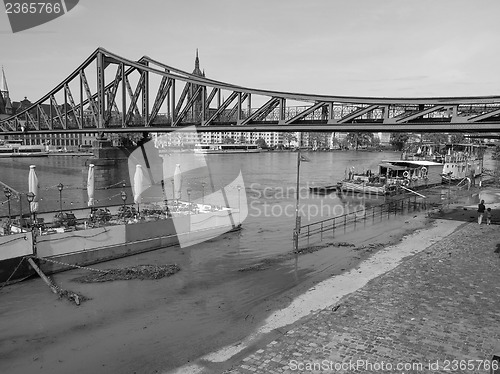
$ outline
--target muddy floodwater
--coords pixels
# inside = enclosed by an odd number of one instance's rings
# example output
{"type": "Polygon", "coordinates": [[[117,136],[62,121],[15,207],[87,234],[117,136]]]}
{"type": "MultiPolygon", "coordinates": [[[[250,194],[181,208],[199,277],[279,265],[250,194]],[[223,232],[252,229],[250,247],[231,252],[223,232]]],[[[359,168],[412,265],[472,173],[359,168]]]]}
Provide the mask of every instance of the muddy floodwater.
{"type": "MultiPolygon", "coordinates": [[[[178,264],[181,270],[172,276],[156,280],[137,280],[79,284],[72,279],[86,274],[86,270],[74,270],[57,274],[52,278],[60,286],[91,298],[78,307],[65,300],[59,300],[39,278],[0,289],[0,373],[39,373],[106,373],[110,372],[139,373],[163,372],[184,365],[205,354],[245,338],[272,312],[289,304],[293,298],[322,280],[351,268],[369,256],[371,252],[340,246],[298,256],[292,255],[292,230],[295,218],[286,212],[295,204],[295,153],[262,153],[236,155],[213,155],[211,170],[216,190],[240,171],[245,182],[244,191],[248,205],[248,215],[240,232],[228,233],[200,244],[186,248],[170,247],[92,266],[103,269],[150,264],[178,264]]],[[[332,184],[343,178],[346,167],[376,170],[376,165],[380,160],[398,157],[398,153],[343,152],[319,153],[308,154],[312,162],[301,164],[301,204],[319,207],[303,221],[313,222],[328,216],[332,209],[320,208],[338,206],[345,210],[382,204],[382,199],[346,198],[335,195],[309,195],[307,185],[332,184]]],[[[21,189],[30,164],[36,162],[42,189],[61,182],[69,186],[65,203],[76,207],[85,204],[85,192],[77,187],[81,182],[81,161],[73,158],[59,159],[48,158],[35,160],[0,160],[0,167],[6,183],[21,189]]],[[[325,237],[322,243],[349,242],[360,246],[374,243],[386,244],[398,239],[406,231],[425,226],[425,220],[409,215],[401,219],[386,220],[334,237],[325,237]]],[[[185,176],[185,185],[193,189],[193,199],[202,197],[201,181],[205,181],[194,171],[185,176]]],[[[44,202],[53,210],[58,197],[55,190],[48,188],[44,202]]],[[[173,155],[171,163],[182,162],[173,155]]]]}

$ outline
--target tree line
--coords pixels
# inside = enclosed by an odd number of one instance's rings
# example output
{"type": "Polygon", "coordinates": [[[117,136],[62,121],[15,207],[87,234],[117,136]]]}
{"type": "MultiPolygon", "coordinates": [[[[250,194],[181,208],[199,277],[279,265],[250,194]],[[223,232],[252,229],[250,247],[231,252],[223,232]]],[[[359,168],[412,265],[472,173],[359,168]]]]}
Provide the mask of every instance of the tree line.
{"type": "MultiPolygon", "coordinates": [[[[332,147],[343,149],[356,149],[369,147],[376,148],[380,148],[380,139],[372,133],[366,132],[348,132],[344,138],[331,137],[332,133],[317,132],[319,133],[312,132],[307,134],[309,146],[316,148],[323,149],[332,147]]],[[[391,133],[389,142],[393,149],[401,152],[409,143],[428,142],[442,144],[449,143],[459,143],[464,141],[465,137],[463,134],[427,133],[417,134],[413,133],[395,132],[391,133]]],[[[290,148],[292,142],[296,142],[301,141],[294,132],[285,132],[283,135],[283,146],[290,148]]],[[[263,148],[268,148],[264,138],[260,138],[254,142],[263,148]]],[[[223,143],[234,143],[236,142],[233,138],[227,137],[223,139],[223,143]]],[[[244,143],[245,141],[243,135],[238,141],[244,143]]]]}

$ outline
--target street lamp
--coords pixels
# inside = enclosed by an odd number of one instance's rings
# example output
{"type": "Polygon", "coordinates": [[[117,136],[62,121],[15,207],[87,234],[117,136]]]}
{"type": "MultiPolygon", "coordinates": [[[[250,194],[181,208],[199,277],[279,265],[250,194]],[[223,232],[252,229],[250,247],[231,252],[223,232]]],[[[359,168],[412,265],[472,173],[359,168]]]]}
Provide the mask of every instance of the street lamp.
{"type": "Polygon", "coordinates": [[[188,187],[186,191],[187,191],[188,199],[188,208],[189,216],[191,213],[191,205],[190,200],[191,202],[190,198],[191,194],[191,188],[188,187]]]}
{"type": "Polygon", "coordinates": [[[204,182],[201,183],[202,189],[202,204],[204,204],[204,194],[205,194],[204,192],[206,183],[204,182]]]}
{"type": "Polygon", "coordinates": [[[126,208],[126,204],[125,206],[126,203],[127,195],[125,191],[121,191],[121,198],[123,202],[123,217],[125,221],[126,208]]]}
{"type": "Polygon", "coordinates": [[[62,216],[62,191],[64,187],[65,186],[61,183],[60,182],[57,186],[57,187],[59,191],[60,208],[60,212],[62,216]]]}
{"type": "Polygon", "coordinates": [[[174,180],[172,177],[171,181],[172,187],[172,191],[173,195],[172,200],[175,200],[176,199],[175,195],[175,191],[174,180]]]}
{"type": "MultiPolygon", "coordinates": [[[[27,192],[27,198],[29,205],[28,203],[29,209],[29,213],[30,221],[32,218],[32,213],[31,204],[34,200],[35,198],[35,194],[33,192],[29,192],[28,194],[27,192]]],[[[33,222],[32,223],[33,225],[33,222]]]]}
{"type": "Polygon", "coordinates": [[[451,177],[453,173],[452,171],[451,171],[447,173],[448,177],[448,205],[450,205],[451,193],[451,177]]]}
{"type": "Polygon", "coordinates": [[[4,193],[6,197],[8,200],[8,207],[9,223],[11,219],[11,210],[10,199],[12,195],[12,192],[9,188],[5,187],[4,189],[4,193]]]}

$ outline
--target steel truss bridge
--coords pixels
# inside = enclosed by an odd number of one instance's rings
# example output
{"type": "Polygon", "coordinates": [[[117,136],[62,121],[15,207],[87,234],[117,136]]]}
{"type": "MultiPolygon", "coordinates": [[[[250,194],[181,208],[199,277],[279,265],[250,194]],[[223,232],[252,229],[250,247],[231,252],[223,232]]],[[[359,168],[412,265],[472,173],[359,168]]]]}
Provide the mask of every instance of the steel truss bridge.
{"type": "Polygon", "coordinates": [[[145,56],[136,61],[129,60],[99,47],[72,73],[45,96],[13,116],[0,120],[0,133],[6,134],[45,133],[80,133],[159,132],[180,131],[194,125],[198,131],[326,131],[345,132],[349,131],[384,132],[452,132],[483,133],[500,132],[500,96],[413,98],[388,98],[329,96],[272,91],[244,87],[201,77],[164,64],[145,56]]]}

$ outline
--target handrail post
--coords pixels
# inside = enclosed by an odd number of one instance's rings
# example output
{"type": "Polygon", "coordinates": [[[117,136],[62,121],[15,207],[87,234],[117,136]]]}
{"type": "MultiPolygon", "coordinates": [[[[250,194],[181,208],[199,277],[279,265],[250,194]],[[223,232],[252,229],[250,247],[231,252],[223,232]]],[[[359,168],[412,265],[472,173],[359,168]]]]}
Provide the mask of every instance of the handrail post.
{"type": "Polygon", "coordinates": [[[332,236],[334,239],[335,235],[335,217],[333,218],[332,231],[332,236]]]}
{"type": "Polygon", "coordinates": [[[321,222],[321,226],[320,237],[320,241],[324,240],[323,239],[323,222],[321,222]]]}

